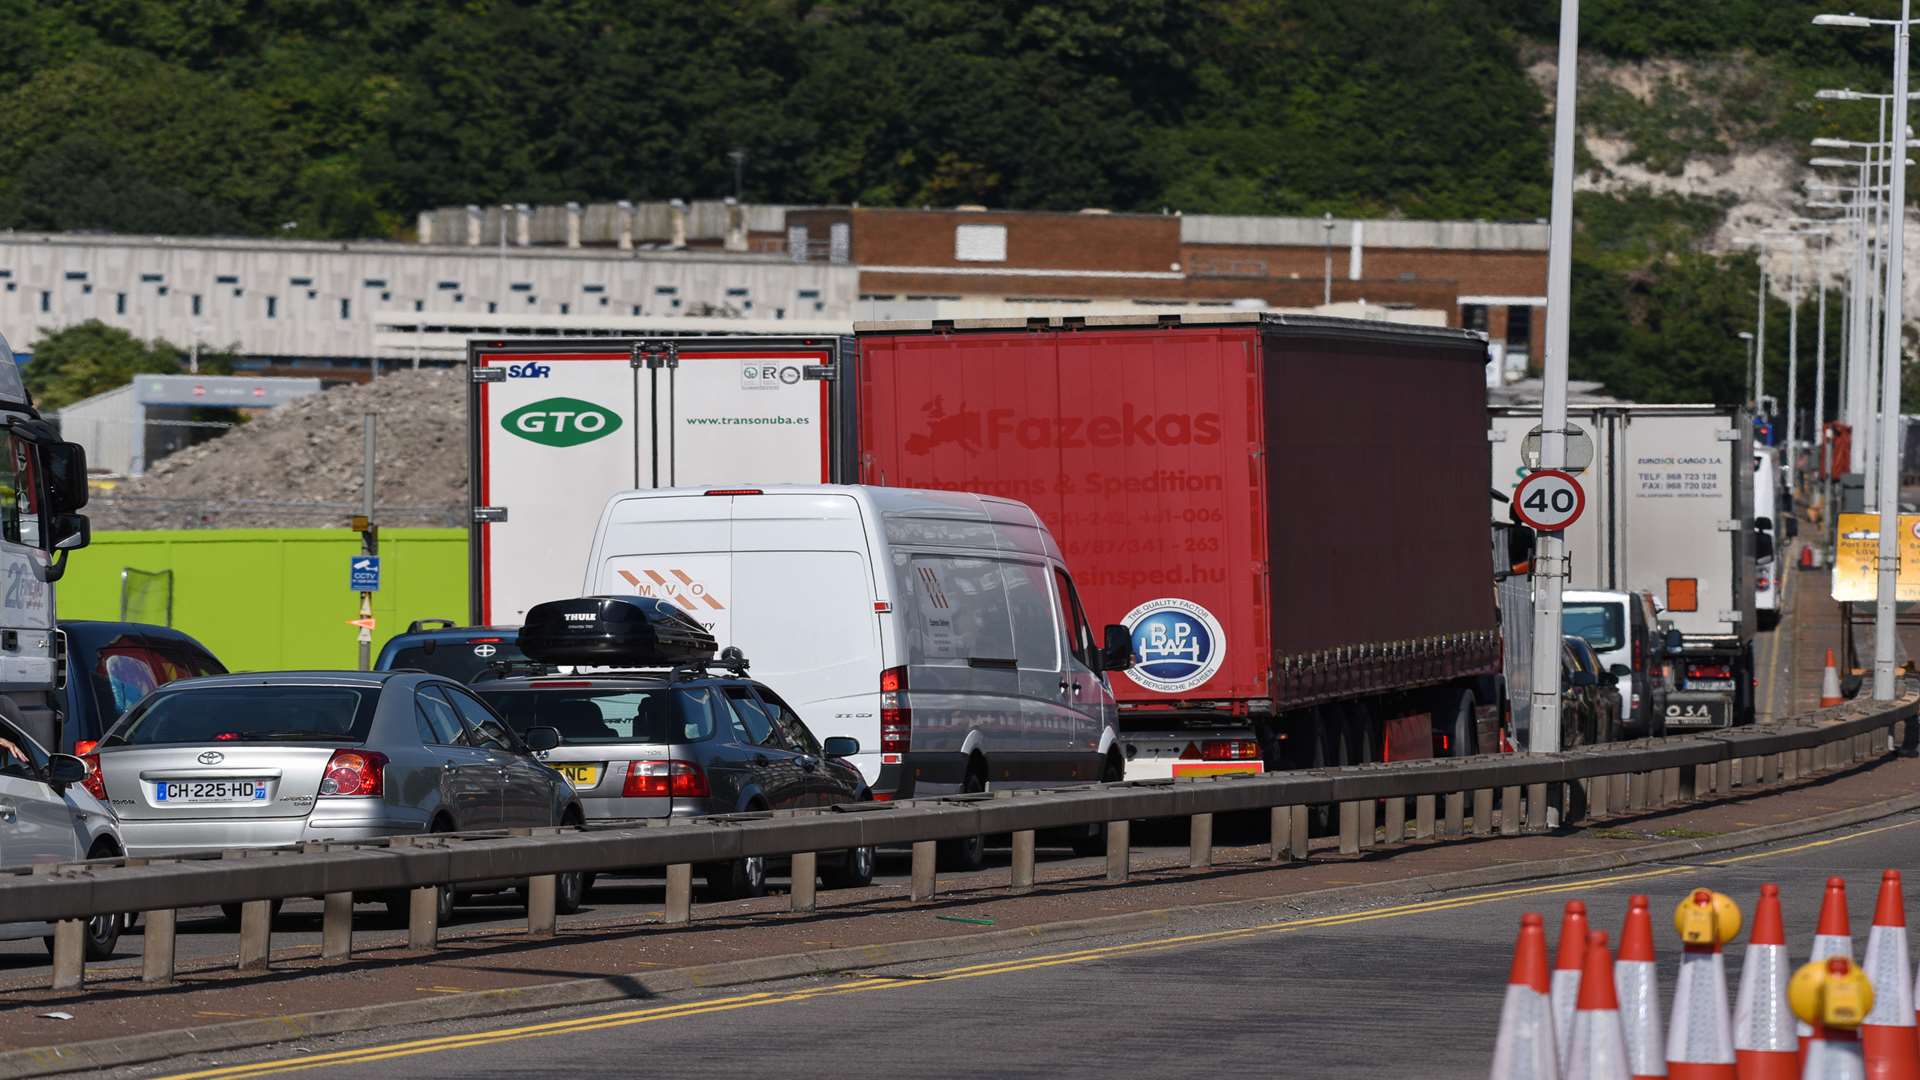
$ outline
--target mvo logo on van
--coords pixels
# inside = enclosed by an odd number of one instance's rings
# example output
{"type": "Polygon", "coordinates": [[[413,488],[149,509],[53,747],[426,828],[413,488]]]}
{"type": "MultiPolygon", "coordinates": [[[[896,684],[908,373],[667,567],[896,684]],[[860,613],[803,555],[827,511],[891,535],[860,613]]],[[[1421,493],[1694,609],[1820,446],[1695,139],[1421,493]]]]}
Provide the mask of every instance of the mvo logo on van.
{"type": "Polygon", "coordinates": [[[553,447],[570,447],[594,441],[621,428],[622,420],[615,412],[593,403],[569,397],[555,397],[532,403],[513,410],[501,418],[501,426],[511,433],[532,442],[553,447]]]}
{"type": "Polygon", "coordinates": [[[1181,693],[1201,686],[1220,670],[1226,651],[1226,636],[1214,615],[1199,604],[1181,598],[1163,598],[1145,602],[1129,612],[1123,621],[1131,633],[1135,663],[1126,674],[1141,686],[1160,693],[1181,693]]]}

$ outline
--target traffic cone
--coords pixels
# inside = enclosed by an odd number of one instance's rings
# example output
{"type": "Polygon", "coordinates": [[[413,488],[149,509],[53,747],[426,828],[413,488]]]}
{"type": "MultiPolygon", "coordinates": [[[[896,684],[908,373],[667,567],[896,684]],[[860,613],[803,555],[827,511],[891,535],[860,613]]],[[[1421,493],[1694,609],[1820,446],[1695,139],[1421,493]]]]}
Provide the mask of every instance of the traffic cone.
{"type": "Polygon", "coordinates": [[[1554,968],[1551,975],[1551,1002],[1555,1025],[1555,1034],[1562,1072],[1565,1072],[1571,1047],[1571,1031],[1577,1004],[1585,949],[1590,931],[1584,903],[1578,900],[1570,900],[1564,906],[1554,968]]]}
{"type": "Polygon", "coordinates": [[[1826,651],[1821,693],[1820,707],[1825,708],[1843,703],[1833,649],[1829,648],[1826,651]]]}
{"type": "Polygon", "coordinates": [[[1587,938],[1567,1066],[1563,1074],[1565,1080],[1630,1080],[1612,963],[1605,932],[1593,931],[1587,938]]]}
{"type": "Polygon", "coordinates": [[[1869,1077],[1879,1080],[1920,1080],[1920,1030],[1917,1031],[1901,877],[1899,870],[1884,870],[1862,966],[1876,992],[1873,1007],[1860,1026],[1860,1041],[1869,1077]]]}
{"type": "Polygon", "coordinates": [[[1656,963],[1648,896],[1635,894],[1632,898],[1621,935],[1619,953],[1614,965],[1615,980],[1631,1076],[1636,1080],[1667,1076],[1664,1053],[1665,1043],[1662,1035],[1656,963]]]}
{"type": "Polygon", "coordinates": [[[1794,1018],[1787,997],[1790,968],[1777,885],[1764,883],[1756,909],[1753,926],[1745,954],[1734,1014],[1733,1038],[1739,1080],[1795,1080],[1801,1075],[1794,1018]]]}
{"type": "Polygon", "coordinates": [[[1739,934],[1741,914],[1730,896],[1697,888],[1676,906],[1674,921],[1684,946],[1675,989],[1666,1052],[1669,1076],[1677,1080],[1734,1080],[1736,1062],[1730,1025],[1722,946],[1739,934]]]}
{"type": "MultiPolygon", "coordinates": [[[[1852,944],[1844,879],[1837,876],[1827,878],[1809,961],[1820,961],[1838,957],[1852,960],[1852,944]]],[[[1800,1058],[1804,1066],[1813,1032],[1812,1026],[1803,1020],[1797,1026],[1800,1058]]]]}
{"type": "Polygon", "coordinates": [[[1806,1062],[1801,1075],[1804,1080],[1864,1080],[1867,1074],[1857,1029],[1873,1006],[1874,992],[1867,976],[1845,956],[1834,956],[1825,960],[1811,961],[1798,970],[1789,982],[1789,1000],[1795,1014],[1815,1032],[1807,1041],[1806,1062]]]}
{"type": "Polygon", "coordinates": [[[1803,570],[1809,570],[1817,567],[1814,547],[1810,544],[1801,548],[1798,566],[1803,570]]]}
{"type": "Polygon", "coordinates": [[[1538,913],[1523,914],[1508,983],[1494,1055],[1491,1080],[1554,1080],[1558,1075],[1559,1063],[1555,1048],[1544,918],[1538,913]]]}

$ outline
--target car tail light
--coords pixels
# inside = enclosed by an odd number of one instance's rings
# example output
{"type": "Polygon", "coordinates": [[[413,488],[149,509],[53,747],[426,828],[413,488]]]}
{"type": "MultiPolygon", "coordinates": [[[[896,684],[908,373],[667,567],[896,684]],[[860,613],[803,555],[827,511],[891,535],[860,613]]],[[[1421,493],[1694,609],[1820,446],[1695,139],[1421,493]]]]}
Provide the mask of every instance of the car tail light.
{"type": "Polygon", "coordinates": [[[75,755],[81,758],[88,766],[88,773],[81,785],[97,799],[105,801],[107,796],[97,748],[97,740],[78,740],[75,746],[75,755]]]}
{"type": "Polygon", "coordinates": [[[1247,761],[1259,759],[1260,755],[1258,742],[1251,740],[1205,740],[1201,746],[1201,758],[1207,761],[1247,761]]]}
{"type": "Polygon", "coordinates": [[[652,760],[631,762],[621,793],[626,797],[654,797],[703,798],[710,796],[710,789],[704,773],[697,764],[685,761],[652,760]]]}
{"type": "Polygon", "coordinates": [[[912,713],[907,701],[907,668],[897,667],[883,670],[880,679],[880,706],[881,750],[883,754],[904,754],[910,750],[912,713]]]}
{"type": "Polygon", "coordinates": [[[1689,663],[1687,667],[1688,678],[1703,679],[1729,679],[1734,676],[1730,664],[1696,663],[1689,663]]]}
{"type": "Polygon", "coordinates": [[[704,493],[709,496],[746,496],[763,494],[763,490],[755,488],[723,488],[719,489],[709,489],[704,493]]]}
{"type": "Polygon", "coordinates": [[[1763,592],[1771,589],[1771,578],[1766,574],[1759,574],[1757,577],[1757,590],[1763,592]]]}
{"type": "Polygon", "coordinates": [[[379,797],[384,793],[384,769],[388,762],[386,755],[374,751],[342,749],[334,752],[326,767],[319,789],[320,797],[379,797]]]}
{"type": "Polygon", "coordinates": [[[1639,672],[1646,670],[1645,657],[1646,642],[1642,636],[1634,635],[1632,642],[1632,666],[1634,671],[1639,672]]]}

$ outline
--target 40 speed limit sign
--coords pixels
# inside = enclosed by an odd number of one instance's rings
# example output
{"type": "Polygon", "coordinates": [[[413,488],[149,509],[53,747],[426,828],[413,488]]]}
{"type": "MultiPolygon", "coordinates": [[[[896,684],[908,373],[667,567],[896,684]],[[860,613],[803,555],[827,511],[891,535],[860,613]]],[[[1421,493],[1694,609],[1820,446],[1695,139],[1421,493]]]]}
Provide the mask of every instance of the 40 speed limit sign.
{"type": "Polygon", "coordinates": [[[1564,530],[1578,520],[1584,510],[1585,498],[1583,490],[1575,477],[1562,470],[1538,470],[1524,478],[1515,489],[1512,499],[1515,516],[1523,523],[1541,532],[1555,532],[1564,530]]]}

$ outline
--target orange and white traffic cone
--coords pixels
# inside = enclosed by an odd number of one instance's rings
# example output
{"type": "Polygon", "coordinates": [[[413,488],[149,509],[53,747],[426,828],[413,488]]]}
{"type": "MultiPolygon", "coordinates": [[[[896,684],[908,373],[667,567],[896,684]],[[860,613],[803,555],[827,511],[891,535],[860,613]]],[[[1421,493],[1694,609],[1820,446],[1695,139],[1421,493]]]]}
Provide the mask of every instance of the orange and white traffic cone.
{"type": "Polygon", "coordinates": [[[1582,973],[1566,1069],[1563,1074],[1565,1080],[1630,1080],[1608,939],[1604,932],[1595,931],[1589,934],[1584,952],[1582,973]]]}
{"type": "Polygon", "coordinates": [[[1564,906],[1554,966],[1551,976],[1551,1002],[1555,1025],[1555,1034],[1562,1072],[1565,1071],[1571,1046],[1571,1031],[1577,1004],[1585,950],[1590,930],[1584,903],[1578,900],[1570,900],[1564,906]]]}
{"type": "Polygon", "coordinates": [[[1833,649],[1827,648],[1825,656],[1825,664],[1823,674],[1820,704],[1821,708],[1842,704],[1844,700],[1841,691],[1833,649]]]}
{"type": "MultiPolygon", "coordinates": [[[[1852,943],[1847,905],[1845,879],[1834,875],[1827,880],[1810,955],[1809,962],[1825,960],[1837,957],[1852,959],[1852,943]]],[[[1803,1020],[1797,1027],[1800,1057],[1804,1066],[1813,1032],[1812,1026],[1803,1020]]]]}
{"type": "Polygon", "coordinates": [[[1502,1010],[1490,1080],[1555,1080],[1560,1068],[1555,1046],[1544,918],[1535,912],[1523,915],[1502,1010]]]}
{"type": "Polygon", "coordinates": [[[1874,992],[1866,975],[1845,956],[1835,956],[1822,961],[1812,961],[1801,967],[1789,982],[1789,1000],[1795,1014],[1815,1032],[1806,1042],[1807,1054],[1802,1080],[1864,1080],[1867,1075],[1857,1029],[1873,1006],[1874,992]]]}
{"type": "Polygon", "coordinates": [[[1674,918],[1684,946],[1675,988],[1666,1051],[1668,1075],[1676,1080],[1734,1080],[1736,1060],[1730,1023],[1722,946],[1739,934],[1742,915],[1730,897],[1705,889],[1696,889],[1677,905],[1674,918]]]}
{"type": "Polygon", "coordinates": [[[1798,1080],[1800,1068],[1795,1022],[1786,997],[1791,973],[1777,884],[1763,884],[1744,960],[1734,1014],[1733,1041],[1739,1080],[1798,1080]]]}
{"type": "Polygon", "coordinates": [[[1665,1061],[1665,1041],[1662,1034],[1656,963],[1648,896],[1635,894],[1632,898],[1621,935],[1619,953],[1614,965],[1615,982],[1628,1058],[1628,1067],[1634,1080],[1667,1076],[1665,1061]]]}
{"type": "Polygon", "coordinates": [[[1860,1026],[1860,1040],[1868,1074],[1874,1080],[1920,1080],[1920,1030],[1917,1031],[1901,877],[1899,870],[1884,870],[1862,966],[1875,991],[1873,1007],[1860,1026]]]}

